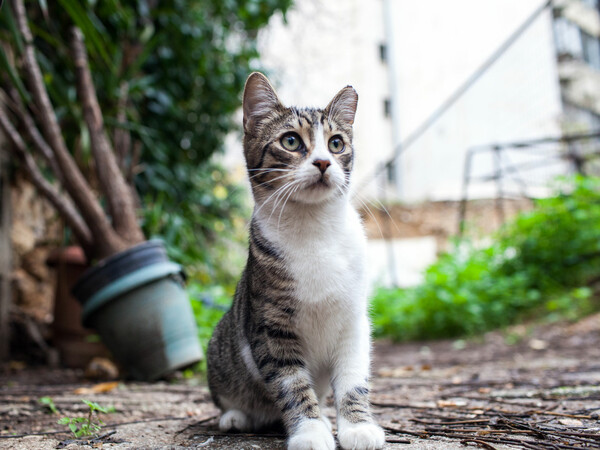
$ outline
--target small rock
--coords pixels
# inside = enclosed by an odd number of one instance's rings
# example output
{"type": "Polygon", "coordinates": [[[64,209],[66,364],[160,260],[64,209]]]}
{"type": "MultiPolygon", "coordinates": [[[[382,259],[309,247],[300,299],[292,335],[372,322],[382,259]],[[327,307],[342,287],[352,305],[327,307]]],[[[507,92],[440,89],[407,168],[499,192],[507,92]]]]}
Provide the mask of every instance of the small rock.
{"type": "Polygon", "coordinates": [[[85,377],[89,379],[96,380],[113,380],[119,377],[119,373],[118,369],[112,361],[106,358],[100,357],[94,357],[88,364],[85,370],[85,377]]]}
{"type": "Polygon", "coordinates": [[[583,426],[583,422],[581,420],[573,418],[562,418],[564,419],[559,419],[558,422],[563,425],[570,427],[581,427],[583,426]]]}
{"type": "Polygon", "coordinates": [[[529,347],[534,350],[544,350],[548,348],[548,343],[545,341],[538,339],[531,339],[529,342],[529,347]]]}

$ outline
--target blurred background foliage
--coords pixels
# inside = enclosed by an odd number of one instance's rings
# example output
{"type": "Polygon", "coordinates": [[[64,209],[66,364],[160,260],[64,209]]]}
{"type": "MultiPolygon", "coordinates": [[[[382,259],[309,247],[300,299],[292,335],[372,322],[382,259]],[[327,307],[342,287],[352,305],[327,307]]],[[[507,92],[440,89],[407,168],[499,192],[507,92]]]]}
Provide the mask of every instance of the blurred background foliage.
{"type": "Polygon", "coordinates": [[[562,179],[557,185],[554,197],[537,200],[533,209],[522,213],[499,230],[486,245],[476,245],[467,241],[456,241],[452,250],[442,255],[426,272],[424,282],[417,287],[406,289],[378,289],[372,304],[372,316],[376,336],[388,336],[396,340],[429,339],[472,335],[532,318],[553,320],[561,318],[575,319],[600,308],[597,289],[600,278],[600,179],[581,177],[573,179],[562,179]]]}
{"type": "MultiPolygon", "coordinates": [[[[117,130],[127,130],[132,138],[131,152],[122,156],[131,168],[130,178],[139,193],[143,226],[146,236],[164,239],[171,257],[186,267],[189,288],[203,346],[229,303],[245,257],[246,221],[250,214],[243,189],[231,182],[226,170],[210,158],[222,149],[225,137],[239,125],[232,120],[241,103],[242,87],[249,72],[258,68],[257,34],[275,12],[287,12],[293,0],[59,0],[52,2],[37,0],[28,2],[28,12],[47,86],[61,122],[71,132],[64,137],[78,161],[90,161],[90,144],[75,89],[73,63],[69,55],[68,28],[74,22],[84,33],[94,79],[109,135],[114,136],[117,130]]],[[[548,318],[576,317],[599,307],[593,288],[600,271],[600,180],[582,177],[564,181],[554,197],[537,201],[534,209],[518,216],[494,235],[486,246],[461,240],[427,270],[423,284],[411,289],[377,289],[371,306],[375,336],[389,336],[398,340],[424,339],[471,335],[541,314],[548,318]]],[[[15,36],[10,13],[0,15],[0,33],[5,37],[15,36]]]]}
{"type": "MultiPolygon", "coordinates": [[[[240,106],[244,82],[250,71],[257,69],[256,35],[276,12],[286,12],[293,0],[111,0],[57,1],[33,0],[26,3],[38,57],[50,95],[64,130],[69,130],[64,138],[79,162],[88,163],[90,159],[90,143],[76,92],[73,63],[69,51],[69,29],[74,23],[83,31],[93,76],[109,137],[115,138],[117,130],[128,130],[131,137],[130,152],[119,156],[130,169],[129,178],[137,189],[142,205],[141,213],[145,237],[162,237],[166,243],[171,257],[185,266],[193,294],[199,286],[220,285],[226,294],[231,294],[243,262],[235,259],[244,253],[230,249],[242,244],[246,236],[245,220],[249,213],[244,191],[232,183],[225,169],[210,159],[213,154],[222,150],[225,136],[239,126],[234,121],[234,113],[240,106]]],[[[11,40],[17,36],[11,13],[0,16],[0,37],[11,40]]],[[[10,2],[4,5],[10,12],[10,2]]],[[[94,178],[90,167],[88,176],[94,178]]]]}

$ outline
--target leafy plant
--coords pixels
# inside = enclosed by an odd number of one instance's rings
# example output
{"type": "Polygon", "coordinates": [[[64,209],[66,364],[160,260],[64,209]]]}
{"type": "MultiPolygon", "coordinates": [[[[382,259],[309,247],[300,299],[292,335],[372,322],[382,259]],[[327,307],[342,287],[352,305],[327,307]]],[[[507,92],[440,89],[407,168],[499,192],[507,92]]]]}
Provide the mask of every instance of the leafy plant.
{"type": "MultiPolygon", "coordinates": [[[[240,106],[239,96],[248,73],[257,67],[257,33],[277,11],[285,14],[293,0],[228,0],[127,0],[115,2],[60,0],[56,2],[15,0],[6,4],[0,17],[0,80],[1,128],[17,146],[22,165],[43,195],[51,194],[51,201],[64,216],[75,238],[96,258],[112,253],[122,237],[135,227],[121,227],[118,223],[133,215],[111,207],[114,199],[128,199],[131,186],[114,196],[115,183],[105,183],[95,169],[106,166],[97,161],[98,130],[93,129],[86,104],[77,88],[82,58],[73,58],[73,45],[78,44],[78,55],[85,55],[90,77],[87,92],[95,91],[98,106],[95,118],[102,117],[103,132],[119,169],[128,184],[136,186],[139,197],[150,210],[142,212],[146,237],[159,235],[183,243],[184,249],[171,244],[170,253],[179,253],[179,261],[202,261],[209,276],[227,266],[221,265],[205,250],[215,237],[232,230],[230,209],[239,208],[238,197],[214,186],[226,187],[212,175],[225,173],[208,162],[212,155],[222,149],[225,136],[236,128],[232,115],[240,106]],[[67,180],[75,170],[61,168],[70,157],[82,172],[78,190],[67,180]],[[43,73],[32,92],[29,81],[32,66],[43,73]],[[48,133],[46,122],[55,118],[60,133],[48,133]],[[58,136],[65,142],[50,142],[48,147],[37,137],[58,136]],[[46,91],[47,102],[40,102],[37,93],[46,91]],[[55,188],[56,180],[66,187],[67,193],[55,188]],[[60,159],[53,156],[54,147],[61,147],[60,159]],[[111,238],[116,245],[100,249],[111,238]],[[106,216],[102,215],[95,200],[99,200],[106,216]],[[109,225],[115,225],[117,233],[111,233],[109,225]],[[75,201],[75,208],[70,208],[72,196],[75,201]],[[94,229],[103,226],[103,234],[94,229]]],[[[140,239],[142,234],[134,229],[134,239],[126,239],[128,245],[140,239]]]]}
{"type": "Polygon", "coordinates": [[[198,168],[187,182],[186,195],[178,199],[178,208],[173,207],[173,200],[168,198],[166,193],[159,193],[156,198],[148,196],[142,218],[142,226],[147,236],[163,238],[170,258],[184,266],[190,283],[201,283],[206,286],[221,284],[230,288],[235,283],[243,265],[241,258],[243,243],[247,240],[246,222],[243,217],[247,216],[246,198],[243,190],[232,182],[223,167],[211,163],[198,168]]]}
{"type": "Polygon", "coordinates": [[[106,413],[110,412],[110,409],[102,407],[98,403],[83,399],[82,400],[89,408],[88,416],[83,417],[64,417],[58,420],[57,424],[67,425],[76,438],[79,438],[85,436],[97,436],[101,430],[104,423],[98,416],[98,413],[106,413]],[[96,413],[96,418],[94,421],[94,413],[96,413]]]}
{"type": "Polygon", "coordinates": [[[552,319],[562,317],[575,318],[598,307],[593,298],[593,292],[585,283],[600,274],[600,179],[579,177],[572,180],[562,180],[554,197],[537,201],[534,209],[520,214],[497,233],[490,244],[483,249],[465,241],[455,243],[455,247],[427,269],[424,282],[417,287],[406,289],[378,289],[371,305],[375,335],[388,336],[398,340],[425,339],[470,335],[510,324],[519,319],[538,312],[552,319]]]}
{"type": "Polygon", "coordinates": [[[55,404],[51,397],[45,396],[38,399],[38,402],[43,405],[53,414],[58,414],[58,409],[57,409],[55,404]]]}

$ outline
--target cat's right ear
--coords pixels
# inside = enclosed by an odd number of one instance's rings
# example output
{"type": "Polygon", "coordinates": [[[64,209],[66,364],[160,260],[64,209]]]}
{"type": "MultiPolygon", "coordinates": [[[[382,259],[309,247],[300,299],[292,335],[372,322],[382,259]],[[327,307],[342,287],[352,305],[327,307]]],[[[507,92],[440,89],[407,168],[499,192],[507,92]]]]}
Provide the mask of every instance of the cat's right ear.
{"type": "Polygon", "coordinates": [[[282,106],[274,90],[266,76],[258,72],[254,72],[248,78],[245,85],[243,100],[243,125],[246,132],[251,131],[252,127],[268,116],[274,110],[282,106]]]}

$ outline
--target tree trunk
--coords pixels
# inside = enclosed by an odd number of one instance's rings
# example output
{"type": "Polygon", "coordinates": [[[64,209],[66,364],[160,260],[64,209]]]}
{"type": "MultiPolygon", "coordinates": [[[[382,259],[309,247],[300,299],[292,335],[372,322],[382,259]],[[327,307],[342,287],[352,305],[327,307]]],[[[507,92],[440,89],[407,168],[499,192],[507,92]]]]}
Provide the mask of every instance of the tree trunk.
{"type": "Polygon", "coordinates": [[[79,242],[85,250],[89,260],[102,259],[143,241],[144,237],[137,220],[135,198],[120,167],[104,127],[104,123],[91,75],[86,51],[81,31],[74,27],[72,34],[72,53],[76,69],[77,91],[83,114],[90,136],[91,147],[101,191],[100,197],[93,191],[66,146],[58,120],[47,91],[35,53],[33,37],[28,21],[23,0],[12,0],[15,22],[24,42],[20,63],[32,100],[32,110],[35,114],[35,122],[7,79],[9,96],[0,97],[0,107],[5,109],[0,116],[0,128],[12,143],[13,151],[24,164],[25,169],[41,194],[48,198],[73,230],[79,242]],[[36,159],[30,153],[32,149],[44,158],[46,165],[50,168],[70,198],[45,179],[36,159]],[[11,108],[15,119],[25,131],[23,139],[17,131],[18,127],[12,125],[7,106],[12,96],[11,108]],[[106,201],[108,213],[101,206],[102,196],[106,201]]]}

